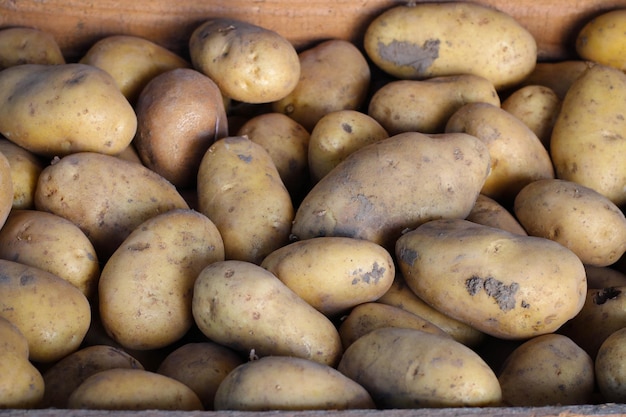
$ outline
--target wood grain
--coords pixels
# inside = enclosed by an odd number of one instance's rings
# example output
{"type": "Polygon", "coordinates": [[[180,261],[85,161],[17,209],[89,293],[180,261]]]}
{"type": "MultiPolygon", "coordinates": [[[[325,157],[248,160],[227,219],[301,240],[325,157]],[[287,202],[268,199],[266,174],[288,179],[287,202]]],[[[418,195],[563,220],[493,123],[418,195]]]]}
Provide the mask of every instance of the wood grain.
{"type": "MultiPolygon", "coordinates": [[[[48,31],[53,34],[70,60],[82,56],[89,46],[102,37],[113,34],[130,34],[145,37],[186,56],[188,38],[195,27],[210,17],[228,17],[245,20],[274,30],[286,37],[301,49],[321,40],[331,38],[347,39],[359,44],[366,26],[377,14],[394,5],[407,2],[399,0],[156,0],[0,0],[0,27],[29,26],[48,31]]],[[[574,57],[573,39],[583,24],[597,14],[620,7],[626,7],[626,0],[478,0],[482,4],[492,6],[512,15],[537,38],[540,60],[554,60],[574,57]]]]}

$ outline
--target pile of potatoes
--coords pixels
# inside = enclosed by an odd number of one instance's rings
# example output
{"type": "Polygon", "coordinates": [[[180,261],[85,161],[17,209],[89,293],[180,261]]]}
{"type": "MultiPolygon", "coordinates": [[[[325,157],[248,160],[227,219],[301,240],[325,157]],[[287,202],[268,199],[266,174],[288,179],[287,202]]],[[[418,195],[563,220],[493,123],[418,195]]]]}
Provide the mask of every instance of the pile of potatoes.
{"type": "Polygon", "coordinates": [[[105,36],[78,60],[68,63],[52,36],[32,28],[0,29],[0,402],[0,408],[30,408],[208,410],[303,410],[568,405],[626,401],[626,216],[626,78],[625,37],[611,34],[626,25],[626,10],[613,10],[587,23],[576,40],[579,60],[537,63],[537,43],[530,33],[509,15],[475,3],[445,2],[393,6],[369,22],[361,45],[333,38],[298,51],[278,33],[245,22],[221,18],[208,19],[192,31],[187,57],[177,55],[146,39],[125,35],[105,36]]]}

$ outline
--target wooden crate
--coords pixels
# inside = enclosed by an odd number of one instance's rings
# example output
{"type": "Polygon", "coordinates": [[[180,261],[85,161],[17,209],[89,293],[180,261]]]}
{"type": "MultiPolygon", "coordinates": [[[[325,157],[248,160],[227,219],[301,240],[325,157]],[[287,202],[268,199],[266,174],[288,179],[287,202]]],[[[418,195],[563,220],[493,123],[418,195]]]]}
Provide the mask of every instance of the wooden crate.
{"type": "MultiPolygon", "coordinates": [[[[206,18],[219,16],[241,19],[276,31],[290,40],[297,48],[302,49],[324,39],[339,38],[354,41],[358,46],[367,23],[375,16],[391,6],[406,2],[398,0],[174,0],[0,0],[0,29],[15,26],[29,26],[50,32],[55,37],[69,61],[79,58],[97,39],[114,34],[127,34],[145,37],[183,55],[187,55],[187,41],[192,30],[206,18]]],[[[327,416],[338,417],[408,417],[417,416],[440,417],[561,417],[626,415],[626,404],[601,404],[597,405],[535,407],[423,409],[409,410],[359,410],[337,411],[271,412],[258,413],[221,411],[217,412],[173,412],[153,410],[141,411],[58,410],[0,410],[0,417],[107,417],[111,416],[136,417],[305,417],[327,416]]],[[[626,7],[626,0],[479,0],[475,2],[495,7],[513,16],[537,38],[539,60],[550,61],[576,58],[574,47],[574,39],[579,29],[594,16],[612,9],[626,7]]]]}

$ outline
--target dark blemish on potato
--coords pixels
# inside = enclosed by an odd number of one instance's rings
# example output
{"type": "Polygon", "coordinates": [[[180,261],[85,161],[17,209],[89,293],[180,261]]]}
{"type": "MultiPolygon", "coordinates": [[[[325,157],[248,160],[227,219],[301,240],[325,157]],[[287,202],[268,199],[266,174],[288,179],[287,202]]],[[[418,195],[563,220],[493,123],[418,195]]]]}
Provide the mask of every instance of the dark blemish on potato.
{"type": "Polygon", "coordinates": [[[352,200],[356,200],[358,203],[357,211],[354,215],[355,220],[362,220],[367,219],[369,215],[374,209],[374,205],[366,195],[359,194],[352,200]]]}
{"type": "Polygon", "coordinates": [[[471,296],[473,296],[477,294],[481,290],[483,285],[483,279],[477,276],[473,276],[467,280],[465,285],[468,292],[471,296]]]}
{"type": "Polygon", "coordinates": [[[129,251],[143,251],[150,248],[150,243],[146,242],[137,242],[139,243],[132,244],[127,247],[129,251]]]}
{"type": "Polygon", "coordinates": [[[28,274],[20,276],[20,285],[23,286],[29,285],[35,281],[36,280],[35,276],[30,274],[28,274]]]}
{"type": "Polygon", "coordinates": [[[83,82],[86,77],[87,77],[87,73],[83,71],[74,73],[72,77],[65,81],[65,84],[71,86],[77,85],[83,82]]]}
{"type": "Polygon", "coordinates": [[[420,46],[404,41],[393,41],[386,45],[381,42],[378,43],[378,52],[380,57],[384,60],[399,66],[410,66],[419,74],[425,73],[439,56],[439,49],[441,41],[438,39],[428,39],[420,46]]]}
{"type": "MultiPolygon", "coordinates": [[[[384,275],[386,268],[382,267],[375,261],[372,267],[372,270],[362,274],[360,280],[357,276],[351,281],[352,285],[356,285],[360,282],[377,284],[384,275]]],[[[355,271],[353,274],[357,274],[363,271],[359,269],[359,271],[355,271]]]]}
{"type": "Polygon", "coordinates": [[[237,157],[241,160],[247,163],[250,163],[252,160],[253,159],[251,155],[246,155],[238,154],[237,157]]]}
{"type": "Polygon", "coordinates": [[[621,293],[621,291],[613,287],[608,287],[596,292],[593,298],[593,303],[597,305],[601,305],[607,302],[607,301],[616,299],[621,293]]]}
{"type": "Polygon", "coordinates": [[[7,283],[11,282],[12,279],[10,275],[5,275],[7,274],[0,273],[0,282],[4,282],[7,283]]]}
{"type": "Polygon", "coordinates": [[[253,320],[259,320],[261,316],[262,315],[258,312],[253,312],[252,315],[253,320]]]}
{"type": "Polygon", "coordinates": [[[346,123],[342,123],[342,129],[347,133],[352,133],[352,128],[350,124],[346,123]]]}
{"type": "Polygon", "coordinates": [[[520,306],[525,309],[530,308],[530,304],[523,300],[522,299],[520,306]]]}
{"type": "Polygon", "coordinates": [[[494,299],[502,311],[509,311],[515,308],[515,295],[519,289],[519,284],[513,283],[508,286],[492,277],[483,280],[483,279],[477,276],[473,276],[466,280],[465,286],[468,292],[471,296],[476,296],[482,289],[490,297],[494,299]]]}
{"type": "Polygon", "coordinates": [[[464,155],[461,149],[457,148],[455,148],[453,152],[454,158],[454,159],[458,161],[464,159],[464,155]]]}
{"type": "Polygon", "coordinates": [[[230,269],[229,269],[224,272],[224,277],[226,278],[230,278],[234,276],[235,272],[234,270],[230,269]]]}
{"type": "Polygon", "coordinates": [[[399,258],[400,260],[410,266],[414,265],[415,261],[419,259],[419,254],[414,250],[407,248],[402,248],[400,249],[399,258]]]}

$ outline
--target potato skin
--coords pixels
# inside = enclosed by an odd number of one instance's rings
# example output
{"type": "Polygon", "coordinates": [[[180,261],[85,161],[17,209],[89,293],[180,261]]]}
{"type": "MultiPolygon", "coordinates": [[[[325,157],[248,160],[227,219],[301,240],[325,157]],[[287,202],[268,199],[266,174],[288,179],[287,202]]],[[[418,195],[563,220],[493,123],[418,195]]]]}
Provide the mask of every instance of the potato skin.
{"type": "Polygon", "coordinates": [[[9,352],[0,352],[0,409],[33,409],[38,407],[44,394],[44,383],[42,375],[36,367],[25,358],[15,352],[7,351],[9,352]]]}
{"type": "Polygon", "coordinates": [[[575,44],[576,52],[581,59],[613,67],[621,71],[626,70],[626,59],[623,58],[626,54],[626,43],[623,38],[623,34],[626,30],[626,10],[620,8],[599,14],[585,24],[576,36],[575,44]]]}
{"type": "Polygon", "coordinates": [[[378,407],[383,409],[392,408],[461,407],[468,406],[492,406],[499,405],[501,398],[501,390],[495,374],[483,360],[473,351],[464,345],[448,338],[414,329],[394,328],[387,327],[375,330],[361,337],[347,348],[338,366],[338,370],[367,389],[378,407]]]}
{"type": "Polygon", "coordinates": [[[8,160],[11,171],[11,179],[13,190],[13,209],[30,209],[34,208],[33,198],[38,178],[45,165],[43,160],[31,152],[6,139],[0,138],[0,151],[8,160]]]}
{"type": "Polygon", "coordinates": [[[584,265],[574,253],[560,244],[548,239],[530,236],[522,236],[491,227],[476,224],[465,220],[453,219],[430,221],[407,233],[398,239],[395,252],[399,267],[408,285],[420,298],[445,314],[464,322],[492,336],[507,339],[522,339],[553,332],[579,313],[583,306],[587,289],[584,265]]]}
{"type": "Polygon", "coordinates": [[[13,66],[27,64],[36,64],[51,65],[66,64],[65,59],[58,44],[52,35],[48,32],[29,27],[13,27],[0,30],[0,70],[13,66]]]}
{"type": "Polygon", "coordinates": [[[192,309],[195,321],[199,329],[211,340],[244,353],[252,352],[260,357],[273,355],[300,357],[333,366],[337,363],[343,350],[338,332],[333,323],[292,291],[274,275],[260,266],[249,262],[233,260],[227,260],[222,262],[216,262],[203,269],[195,282],[192,309]]]}
{"type": "Polygon", "coordinates": [[[0,152],[0,228],[4,225],[13,207],[14,197],[14,190],[11,167],[9,161],[6,156],[0,152]]]}
{"type": "Polygon", "coordinates": [[[0,73],[0,132],[9,140],[36,154],[50,157],[67,155],[71,153],[88,151],[111,155],[117,154],[129,145],[135,134],[138,122],[133,108],[117,87],[112,77],[101,69],[85,64],[71,63],[60,65],[26,64],[8,68],[0,73]]]}
{"type": "Polygon", "coordinates": [[[303,200],[296,213],[292,228],[293,237],[301,240],[322,236],[343,236],[369,240],[390,249],[404,229],[414,227],[429,220],[439,218],[463,218],[468,215],[488,174],[489,158],[487,147],[476,138],[462,133],[433,138],[417,132],[405,132],[356,150],[315,185],[303,200]]]}
{"type": "Polygon", "coordinates": [[[296,50],[286,38],[271,30],[238,20],[223,18],[214,18],[201,23],[193,32],[189,39],[189,50],[193,67],[202,72],[215,81],[224,95],[232,99],[248,103],[269,103],[283,98],[296,87],[300,74],[300,64],[296,50]]]}
{"type": "Polygon", "coordinates": [[[499,203],[491,198],[479,193],[474,206],[466,219],[475,223],[498,228],[521,235],[529,235],[512,213],[499,203]]]}
{"type": "Polygon", "coordinates": [[[9,352],[14,352],[20,355],[25,359],[28,360],[29,354],[29,348],[28,341],[16,325],[15,325],[6,318],[0,316],[0,352],[6,353],[9,352]]]}
{"type": "Polygon", "coordinates": [[[595,362],[595,374],[598,388],[604,401],[623,403],[626,399],[623,389],[624,382],[626,381],[626,369],[624,369],[625,357],[624,346],[626,346],[626,328],[620,328],[609,335],[600,346],[595,362]]]}
{"type": "Polygon", "coordinates": [[[519,82],[533,70],[537,59],[537,44],[532,35],[512,17],[493,8],[466,2],[446,2],[442,3],[420,3],[393,7],[382,13],[369,24],[364,35],[364,47],[371,60],[384,71],[400,79],[421,79],[446,75],[473,74],[485,77],[499,90],[512,86],[519,82]]]}
{"type": "Polygon", "coordinates": [[[327,365],[301,358],[282,356],[268,356],[241,365],[234,369],[223,381],[216,392],[215,403],[215,410],[263,411],[288,410],[325,410],[370,409],[375,408],[372,398],[364,388],[335,369],[327,365]]]}

